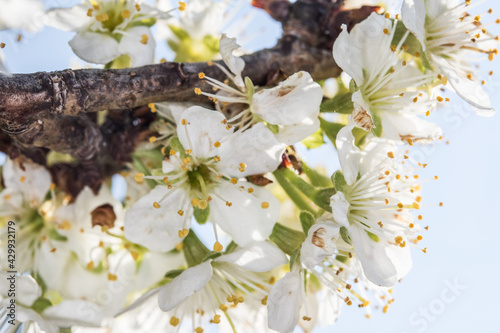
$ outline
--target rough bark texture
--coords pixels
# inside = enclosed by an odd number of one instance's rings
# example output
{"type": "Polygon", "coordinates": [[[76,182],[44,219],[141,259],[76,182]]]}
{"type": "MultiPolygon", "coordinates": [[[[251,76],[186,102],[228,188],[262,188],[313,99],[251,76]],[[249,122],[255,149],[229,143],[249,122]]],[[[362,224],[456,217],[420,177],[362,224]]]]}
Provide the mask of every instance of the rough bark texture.
{"type": "MultiPolygon", "coordinates": [[[[61,185],[72,193],[76,193],[86,184],[96,189],[104,178],[122,168],[143,132],[148,130],[149,122],[154,119],[144,106],[151,102],[180,101],[201,102],[207,99],[194,93],[196,87],[203,88],[203,81],[197,77],[200,72],[222,81],[227,77],[214,63],[178,63],[168,62],[144,67],[113,70],[96,69],[66,70],[48,73],[16,74],[9,76],[0,76],[0,132],[0,151],[7,151],[9,146],[15,147],[12,152],[30,155],[35,147],[51,149],[70,154],[81,163],[74,165],[57,165],[51,169],[61,185]],[[122,110],[111,112],[105,124],[99,127],[93,119],[93,112],[103,110],[122,110]]],[[[368,16],[376,7],[363,7],[357,10],[343,11],[339,2],[323,0],[299,0],[292,4],[285,0],[255,0],[254,6],[264,9],[275,19],[282,23],[283,35],[275,47],[244,56],[246,66],[243,74],[251,79],[256,86],[272,85],[300,70],[309,71],[315,80],[338,76],[341,71],[334,62],[331,49],[343,23],[351,27],[368,16]]]]}

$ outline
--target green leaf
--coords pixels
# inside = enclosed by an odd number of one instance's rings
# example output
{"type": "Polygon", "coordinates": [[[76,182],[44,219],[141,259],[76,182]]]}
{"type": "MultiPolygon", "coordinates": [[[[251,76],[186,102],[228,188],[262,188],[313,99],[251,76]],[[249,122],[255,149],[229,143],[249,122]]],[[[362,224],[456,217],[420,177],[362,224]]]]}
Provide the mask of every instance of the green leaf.
{"type": "Polygon", "coordinates": [[[32,304],[31,308],[38,313],[42,313],[47,308],[52,306],[52,302],[48,299],[43,297],[38,297],[40,298],[36,299],[34,303],[32,304]]]}
{"type": "Polygon", "coordinates": [[[336,139],[339,132],[345,125],[345,124],[336,123],[332,123],[327,121],[320,117],[320,126],[323,131],[328,138],[333,144],[336,148],[336,139]]]}
{"type": "Polygon", "coordinates": [[[294,203],[299,209],[308,211],[314,214],[316,213],[307,200],[286,178],[283,172],[277,169],[273,174],[275,177],[278,183],[283,189],[294,203]]]}
{"type": "Polygon", "coordinates": [[[331,99],[327,100],[321,104],[320,109],[321,112],[334,112],[344,114],[351,114],[354,108],[352,100],[352,93],[348,93],[343,95],[337,95],[331,99]]]}
{"type": "Polygon", "coordinates": [[[300,214],[299,218],[301,223],[301,225],[305,235],[307,236],[308,232],[308,231],[311,227],[311,226],[315,224],[315,216],[309,212],[307,211],[301,211],[300,214]]]}
{"type": "Polygon", "coordinates": [[[338,170],[332,175],[331,179],[336,190],[345,193],[347,190],[347,184],[344,176],[342,172],[343,171],[338,170]]]}
{"type": "Polygon", "coordinates": [[[276,223],[273,229],[272,233],[269,238],[284,252],[290,255],[295,251],[300,248],[301,244],[305,239],[305,235],[301,232],[287,227],[278,223],[276,223]]]}
{"type": "Polygon", "coordinates": [[[192,229],[184,239],[183,244],[183,251],[184,255],[189,267],[193,267],[202,263],[204,258],[208,256],[210,252],[205,246],[199,239],[196,235],[192,229]]]}
{"type": "Polygon", "coordinates": [[[205,209],[201,209],[197,207],[193,207],[194,211],[193,210],[193,215],[198,223],[201,224],[205,224],[208,220],[210,213],[210,205],[208,205],[205,209]]]}
{"type": "Polygon", "coordinates": [[[312,149],[317,148],[321,146],[325,143],[323,135],[323,131],[321,129],[317,129],[319,130],[317,131],[303,140],[302,139],[302,144],[304,144],[307,149],[312,149]]]}
{"type": "Polygon", "coordinates": [[[348,231],[346,227],[342,226],[340,229],[340,233],[341,237],[347,244],[352,245],[352,242],[349,235],[348,231]]]}
{"type": "Polygon", "coordinates": [[[310,181],[313,186],[318,187],[330,187],[333,185],[329,177],[326,176],[316,170],[311,168],[304,162],[302,162],[302,169],[310,181]]]}

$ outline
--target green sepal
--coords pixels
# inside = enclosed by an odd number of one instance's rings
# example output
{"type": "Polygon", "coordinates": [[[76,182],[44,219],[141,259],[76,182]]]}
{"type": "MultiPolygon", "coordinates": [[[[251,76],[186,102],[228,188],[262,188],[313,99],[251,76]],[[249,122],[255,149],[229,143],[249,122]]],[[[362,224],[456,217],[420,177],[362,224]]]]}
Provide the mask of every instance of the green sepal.
{"type": "Polygon", "coordinates": [[[253,96],[255,92],[254,84],[253,83],[249,77],[245,77],[245,83],[247,94],[248,100],[251,101],[253,96]]]}
{"type": "Polygon", "coordinates": [[[203,44],[214,53],[218,53],[219,51],[219,39],[215,36],[211,35],[207,35],[203,37],[203,44]]]}
{"type": "Polygon", "coordinates": [[[348,231],[346,227],[342,226],[340,229],[340,233],[341,237],[347,244],[352,245],[352,242],[349,235],[348,231]]]}
{"type": "Polygon", "coordinates": [[[338,170],[331,176],[331,181],[332,179],[333,184],[337,191],[345,193],[347,192],[347,184],[344,176],[342,171],[338,170]]]}
{"type": "Polygon", "coordinates": [[[46,309],[52,306],[52,302],[48,299],[43,297],[39,297],[39,298],[35,300],[31,307],[33,310],[40,314],[46,309]]]}
{"type": "Polygon", "coordinates": [[[174,269],[176,270],[171,270],[167,272],[164,276],[164,278],[171,279],[173,279],[180,275],[184,270],[182,269],[174,269]]]}
{"type": "Polygon", "coordinates": [[[185,149],[180,141],[178,137],[172,137],[170,140],[170,147],[177,152],[179,152],[181,157],[181,158],[185,158],[188,155],[185,153],[185,149]]]}
{"type": "Polygon", "coordinates": [[[374,125],[372,132],[375,136],[380,137],[382,136],[382,133],[383,131],[381,118],[378,114],[374,113],[372,113],[372,118],[374,125]]]}
{"type": "MultiPolygon", "coordinates": [[[[137,171],[142,173],[146,175],[150,172],[149,168],[143,163],[141,159],[133,155],[132,156],[132,161],[133,168],[137,171]]],[[[144,179],[144,180],[152,190],[155,186],[156,188],[157,183],[155,180],[149,179],[144,179]]]]}
{"type": "Polygon", "coordinates": [[[193,207],[193,215],[198,223],[201,224],[205,224],[208,220],[210,213],[210,205],[206,205],[208,206],[204,209],[201,209],[197,207],[193,207]]]}
{"type": "Polygon", "coordinates": [[[238,246],[234,241],[231,241],[231,244],[230,242],[226,248],[225,253],[226,254],[228,254],[236,250],[238,246]]]}
{"type": "MultiPolygon", "coordinates": [[[[419,69],[424,72],[427,70],[433,70],[432,67],[420,42],[413,33],[410,33],[406,38],[403,44],[408,47],[407,53],[413,56],[417,53],[419,54],[419,58],[415,58],[419,66],[419,69]]],[[[397,46],[408,30],[404,25],[402,21],[397,21],[395,33],[391,44],[397,46]]]]}
{"type": "Polygon", "coordinates": [[[184,244],[183,248],[183,252],[187,263],[189,267],[197,266],[202,263],[204,259],[208,256],[210,252],[205,246],[199,239],[196,235],[192,229],[184,239],[183,244],[184,244]]]}
{"type": "Polygon", "coordinates": [[[351,79],[350,83],[349,81],[349,91],[352,93],[357,92],[359,88],[357,84],[354,79],[351,79]]]}
{"type": "Polygon", "coordinates": [[[294,251],[290,257],[289,266],[290,271],[292,271],[292,269],[296,261],[300,260],[300,248],[294,251]]]}
{"type": "Polygon", "coordinates": [[[153,17],[148,17],[150,18],[144,18],[140,20],[135,20],[128,25],[127,24],[127,29],[132,27],[143,26],[149,27],[149,28],[156,24],[157,20],[153,17]]]}
{"type": "Polygon", "coordinates": [[[336,255],[335,259],[338,261],[339,261],[345,264],[349,261],[349,257],[346,255],[336,255]]]}
{"type": "Polygon", "coordinates": [[[190,37],[189,33],[185,30],[181,28],[170,24],[168,26],[172,32],[178,39],[183,40],[189,38],[191,38],[190,37]]]}
{"type": "Polygon", "coordinates": [[[130,56],[126,54],[121,55],[105,65],[104,69],[119,69],[128,68],[132,66],[132,60],[130,56]]]}
{"type": "Polygon", "coordinates": [[[49,228],[48,234],[49,238],[53,240],[60,241],[67,241],[67,237],[60,234],[55,228],[51,228],[50,230],[49,228]]]}
{"type": "Polygon", "coordinates": [[[276,223],[270,236],[270,240],[274,242],[281,250],[291,256],[295,250],[299,249],[301,245],[305,239],[305,235],[301,232],[287,227],[278,223],[276,223]]]}
{"type": "Polygon", "coordinates": [[[204,257],[202,262],[204,262],[210,259],[212,259],[212,260],[217,258],[223,255],[223,254],[224,253],[220,252],[211,251],[208,255],[204,257]]]}
{"type": "Polygon", "coordinates": [[[348,92],[347,94],[342,95],[338,95],[322,103],[320,107],[320,112],[333,112],[343,114],[351,114],[354,108],[354,105],[352,101],[352,93],[348,92]]]}
{"type": "Polygon", "coordinates": [[[325,141],[323,136],[323,132],[321,129],[317,129],[319,130],[317,131],[303,140],[301,141],[307,149],[312,149],[317,148],[325,144],[325,141]]]}
{"type": "Polygon", "coordinates": [[[307,211],[301,211],[299,217],[303,231],[306,236],[308,235],[308,231],[315,223],[315,216],[309,212],[307,211]]]}
{"type": "Polygon", "coordinates": [[[324,188],[327,187],[331,187],[333,184],[330,178],[324,175],[316,170],[311,168],[304,162],[302,162],[302,169],[304,173],[310,181],[313,186],[318,187],[324,188]]]}
{"type": "Polygon", "coordinates": [[[335,188],[331,187],[333,188],[328,188],[317,190],[314,196],[312,197],[312,201],[318,206],[326,211],[331,212],[332,212],[332,209],[330,205],[330,198],[337,192],[335,188]]]}

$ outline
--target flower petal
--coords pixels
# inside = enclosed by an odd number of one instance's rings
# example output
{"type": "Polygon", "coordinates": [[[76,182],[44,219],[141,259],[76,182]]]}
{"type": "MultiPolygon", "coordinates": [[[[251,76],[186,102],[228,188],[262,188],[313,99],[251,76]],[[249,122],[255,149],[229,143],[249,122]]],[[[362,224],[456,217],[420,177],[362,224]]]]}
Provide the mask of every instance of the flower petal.
{"type": "Polygon", "coordinates": [[[350,124],[342,128],[339,132],[337,136],[336,143],[338,154],[340,164],[346,181],[348,185],[354,184],[357,178],[359,170],[359,161],[361,152],[355,145],[355,139],[352,130],[354,127],[354,125],[351,118],[350,124]]]}
{"type": "Polygon", "coordinates": [[[69,327],[74,325],[88,327],[99,327],[103,319],[103,316],[99,307],[92,302],[81,300],[66,300],[54,306],[47,308],[43,313],[44,318],[48,320],[53,324],[59,327],[69,327]]]}
{"type": "Polygon", "coordinates": [[[305,301],[303,293],[303,287],[298,271],[288,273],[273,286],[270,291],[267,304],[268,312],[268,327],[281,333],[292,332],[300,319],[300,310],[305,301]]]}
{"type": "Polygon", "coordinates": [[[211,263],[211,259],[199,265],[187,269],[178,276],[161,288],[161,289],[158,295],[158,303],[161,310],[166,312],[172,310],[185,300],[196,292],[202,289],[210,280],[213,274],[213,269],[211,263]]]}
{"type": "Polygon", "coordinates": [[[431,59],[441,73],[447,77],[448,81],[459,96],[469,104],[473,106],[476,113],[481,116],[489,117],[494,115],[496,111],[491,105],[489,97],[482,88],[479,82],[473,81],[467,78],[459,76],[450,64],[444,59],[440,57],[434,56],[431,59]]]}
{"type": "Polygon", "coordinates": [[[324,223],[320,224],[316,224],[311,227],[308,232],[308,236],[303,243],[301,247],[301,262],[307,267],[312,270],[315,266],[319,264],[328,256],[333,254],[336,249],[335,242],[338,239],[340,231],[340,227],[331,223],[324,223]]]}
{"type": "Polygon", "coordinates": [[[332,212],[335,223],[336,222],[342,226],[349,227],[349,222],[347,214],[348,214],[350,207],[350,203],[346,199],[344,193],[339,191],[330,198],[330,205],[332,209],[332,212]]]}
{"type": "Polygon", "coordinates": [[[252,186],[244,182],[240,182],[237,186],[230,183],[222,184],[217,190],[217,194],[210,203],[211,216],[209,220],[217,224],[226,232],[232,236],[234,241],[241,246],[246,246],[254,241],[262,241],[267,239],[271,233],[275,223],[278,219],[280,210],[280,202],[272,193],[265,189],[257,186],[252,186]],[[248,193],[248,187],[253,187],[253,193],[248,193]],[[262,208],[265,202],[269,204],[268,208],[262,208]],[[225,201],[229,201],[233,204],[229,207],[225,201]],[[244,184],[244,188],[239,187],[244,184]]]}
{"type": "Polygon", "coordinates": [[[69,8],[54,8],[47,11],[47,18],[46,25],[65,31],[81,31],[86,29],[91,25],[94,18],[87,16],[87,12],[89,8],[89,5],[79,4],[81,5],[76,5],[69,8]]]}
{"type": "Polygon", "coordinates": [[[136,67],[152,64],[154,60],[155,41],[150,29],[144,26],[138,26],[126,30],[127,34],[123,35],[123,36],[119,43],[119,50],[120,54],[125,54],[130,56],[133,66],[136,67]],[[143,41],[147,41],[144,45],[143,41]]]}
{"type": "Polygon", "coordinates": [[[313,81],[309,73],[302,71],[291,76],[274,88],[267,89],[263,89],[253,95],[251,107],[252,113],[257,115],[268,123],[278,125],[291,125],[299,123],[307,117],[319,112],[319,108],[323,97],[321,86],[313,81]]]}
{"type": "Polygon", "coordinates": [[[242,133],[235,134],[222,141],[221,147],[219,153],[221,160],[217,165],[220,171],[230,176],[238,178],[253,175],[266,173],[276,170],[281,162],[285,146],[278,142],[270,130],[263,124],[263,123],[259,123],[242,133]],[[242,162],[246,165],[244,171],[240,171],[242,162]]]}
{"type": "Polygon", "coordinates": [[[442,135],[442,130],[438,125],[424,120],[415,115],[404,114],[392,112],[383,112],[381,115],[382,128],[383,128],[382,136],[387,139],[397,141],[409,139],[416,141],[433,141],[439,139],[442,135]]]}
{"type": "Polygon", "coordinates": [[[267,272],[279,265],[287,264],[287,259],[284,253],[276,246],[266,241],[261,242],[255,242],[243,248],[240,248],[229,254],[217,258],[213,261],[220,262],[226,262],[234,264],[251,271],[258,272],[267,272]]]}
{"type": "Polygon", "coordinates": [[[319,112],[309,117],[304,118],[301,122],[295,124],[289,125],[280,125],[278,133],[275,134],[276,139],[280,142],[286,145],[292,145],[302,140],[315,133],[320,127],[319,112]]]}
{"type": "Polygon", "coordinates": [[[184,148],[192,150],[192,154],[198,158],[210,158],[219,154],[218,149],[213,145],[217,142],[222,142],[224,138],[232,134],[233,130],[227,130],[224,123],[225,117],[219,112],[197,106],[193,106],[184,111],[181,117],[187,121],[187,125],[183,125],[181,120],[177,125],[177,135],[184,148]]]}
{"type": "Polygon", "coordinates": [[[379,286],[386,287],[393,287],[398,281],[397,271],[386,251],[386,246],[394,246],[382,241],[376,242],[370,238],[363,228],[355,224],[349,229],[349,234],[352,241],[354,249],[361,263],[365,276],[373,283],[379,286]]]}
{"type": "Polygon", "coordinates": [[[147,195],[143,197],[132,206],[126,213],[125,220],[124,234],[127,239],[133,242],[144,246],[152,251],[165,252],[172,250],[181,240],[178,236],[178,231],[182,229],[183,218],[177,214],[177,210],[181,208],[182,202],[184,195],[183,190],[169,190],[167,186],[158,185],[147,195]],[[175,191],[175,193],[170,193],[168,198],[164,200],[160,203],[160,208],[154,208],[153,203],[159,201],[170,191],[175,191]]]}
{"type": "Polygon", "coordinates": [[[234,82],[238,88],[242,89],[246,88],[241,75],[244,68],[245,64],[244,60],[240,58],[233,55],[233,51],[234,51],[241,47],[237,43],[235,38],[229,38],[226,34],[222,34],[219,44],[220,53],[224,61],[230,70],[235,76],[233,79],[234,82]]]}
{"type": "Polygon", "coordinates": [[[342,31],[339,35],[335,41],[333,48],[333,55],[334,59],[338,66],[344,70],[348,74],[353,78],[358,85],[362,84],[364,80],[362,71],[363,67],[362,62],[360,58],[359,52],[363,48],[353,46],[352,39],[345,24],[342,24],[342,31]]]}
{"type": "Polygon", "coordinates": [[[83,31],[76,34],[76,35],[69,43],[76,55],[85,61],[98,64],[105,64],[119,57],[120,55],[119,44],[115,39],[108,35],[101,33],[83,31]]]}
{"type": "Polygon", "coordinates": [[[425,39],[426,37],[425,24],[426,14],[425,1],[417,0],[405,0],[402,6],[401,11],[401,17],[404,24],[407,29],[414,33],[416,37],[420,42],[425,52],[426,49],[425,39]]]}

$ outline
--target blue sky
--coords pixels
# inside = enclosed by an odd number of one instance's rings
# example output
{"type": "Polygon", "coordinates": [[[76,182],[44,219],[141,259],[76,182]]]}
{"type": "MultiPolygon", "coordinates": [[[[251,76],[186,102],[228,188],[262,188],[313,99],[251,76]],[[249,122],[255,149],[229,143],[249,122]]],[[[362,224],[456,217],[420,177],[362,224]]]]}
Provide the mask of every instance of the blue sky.
{"type": "MultiPolygon", "coordinates": [[[[488,119],[476,116],[470,108],[459,103],[458,98],[452,95],[452,102],[449,108],[436,112],[432,119],[442,126],[448,144],[441,144],[421,149],[429,166],[420,176],[429,179],[437,174],[440,180],[426,183],[423,189],[423,203],[429,206],[422,209],[423,225],[430,225],[422,245],[428,247],[428,254],[414,250],[412,271],[395,290],[395,301],[386,315],[374,310],[371,319],[365,319],[362,311],[356,307],[349,308],[345,307],[336,325],[325,329],[318,328],[314,332],[358,332],[362,331],[392,333],[441,332],[498,332],[500,325],[500,292],[496,285],[500,271],[499,241],[500,235],[500,220],[498,212],[500,204],[500,114],[488,119]],[[444,207],[437,207],[438,202],[444,202],[444,207]]],[[[30,72],[63,69],[71,65],[70,59],[76,59],[66,42],[74,35],[46,28],[40,33],[32,36],[26,35],[21,43],[14,42],[16,34],[5,32],[0,33],[0,37],[8,46],[4,49],[8,68],[13,72],[30,72]]],[[[264,15],[258,15],[254,24],[249,26],[255,36],[264,26],[266,33],[246,44],[247,49],[257,49],[273,45],[276,38],[280,34],[279,26],[264,15]]],[[[500,109],[500,65],[496,62],[485,66],[482,70],[485,74],[491,69],[499,71],[487,81],[493,106],[500,109]]],[[[335,153],[327,154],[312,152],[308,157],[311,164],[337,165],[335,153]]],[[[46,1],[49,5],[69,5],[76,2],[70,0],[46,1]]],[[[159,45],[157,58],[169,57],[166,47],[159,45]]],[[[489,1],[486,5],[491,6],[496,13],[500,13],[500,1],[489,1]]],[[[500,32],[499,27],[491,27],[495,34],[500,32]]]]}

